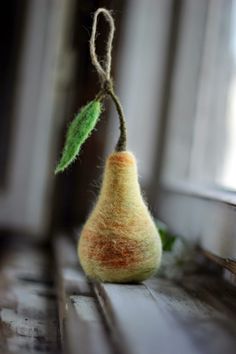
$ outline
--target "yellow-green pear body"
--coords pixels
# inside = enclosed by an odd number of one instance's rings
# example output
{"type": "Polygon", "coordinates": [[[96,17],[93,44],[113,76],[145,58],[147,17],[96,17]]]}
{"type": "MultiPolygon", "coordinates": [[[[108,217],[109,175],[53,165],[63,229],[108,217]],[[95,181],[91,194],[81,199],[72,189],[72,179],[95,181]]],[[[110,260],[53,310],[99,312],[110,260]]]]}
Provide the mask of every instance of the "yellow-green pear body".
{"type": "Polygon", "coordinates": [[[138,180],[136,159],[132,153],[125,151],[121,152],[115,152],[108,157],[106,163],[102,186],[98,200],[90,216],[84,226],[81,233],[78,250],[81,264],[85,272],[90,278],[106,282],[117,282],[121,283],[142,281],[154,274],[160,265],[162,250],[161,242],[157,228],[142,197],[138,180]]]}

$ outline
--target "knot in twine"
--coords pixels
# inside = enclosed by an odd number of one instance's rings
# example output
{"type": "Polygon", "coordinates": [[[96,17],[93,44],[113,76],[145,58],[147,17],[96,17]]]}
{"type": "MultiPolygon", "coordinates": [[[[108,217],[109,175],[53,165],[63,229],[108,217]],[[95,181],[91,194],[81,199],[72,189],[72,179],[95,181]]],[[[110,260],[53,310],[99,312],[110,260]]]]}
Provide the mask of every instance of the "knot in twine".
{"type": "Polygon", "coordinates": [[[108,94],[114,90],[113,86],[113,82],[111,78],[109,80],[105,80],[102,84],[102,92],[103,90],[105,94],[108,94]]]}
{"type": "Polygon", "coordinates": [[[120,136],[116,146],[116,151],[125,151],[127,143],[127,133],[125,116],[123,110],[122,106],[118,97],[114,92],[113,81],[111,77],[112,49],[113,40],[114,36],[115,28],[114,20],[111,14],[107,9],[103,8],[99,8],[94,15],[92,30],[90,41],[90,52],[91,60],[98,74],[100,80],[101,86],[101,91],[97,94],[97,99],[102,99],[106,97],[106,96],[110,96],[115,105],[119,117],[120,125],[120,136]],[[101,64],[96,53],[96,38],[98,17],[101,13],[108,23],[110,28],[108,36],[106,45],[106,49],[105,60],[101,64]]]}

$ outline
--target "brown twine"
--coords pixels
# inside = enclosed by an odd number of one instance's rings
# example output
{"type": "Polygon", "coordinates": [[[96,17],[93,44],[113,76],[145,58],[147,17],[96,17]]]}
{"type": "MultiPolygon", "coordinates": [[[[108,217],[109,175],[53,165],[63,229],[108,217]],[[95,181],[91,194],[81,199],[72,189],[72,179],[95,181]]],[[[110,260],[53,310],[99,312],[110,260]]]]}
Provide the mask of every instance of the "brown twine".
{"type": "Polygon", "coordinates": [[[110,96],[114,103],[119,117],[120,125],[120,136],[116,146],[116,151],[125,151],[127,143],[127,135],[126,122],[124,112],[122,106],[118,97],[114,92],[113,83],[111,76],[111,69],[112,55],[111,57],[113,39],[114,37],[115,27],[114,20],[110,13],[107,9],[103,8],[99,8],[94,15],[92,30],[90,41],[90,52],[91,60],[97,71],[99,78],[101,82],[102,89],[97,96],[97,99],[101,99],[106,97],[107,95],[110,96]],[[110,29],[107,41],[106,50],[105,60],[101,66],[97,56],[96,51],[96,38],[98,15],[103,14],[105,19],[109,24],[110,29]]]}

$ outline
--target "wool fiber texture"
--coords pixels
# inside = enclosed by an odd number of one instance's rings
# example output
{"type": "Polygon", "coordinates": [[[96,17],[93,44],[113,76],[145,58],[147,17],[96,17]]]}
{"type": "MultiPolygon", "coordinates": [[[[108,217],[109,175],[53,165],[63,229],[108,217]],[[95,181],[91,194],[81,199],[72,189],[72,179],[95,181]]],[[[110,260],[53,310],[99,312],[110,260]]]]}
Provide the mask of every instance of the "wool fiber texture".
{"type": "Polygon", "coordinates": [[[115,282],[122,283],[143,281],[155,273],[160,264],[162,251],[161,241],[156,227],[141,194],[138,178],[136,161],[133,154],[126,151],[115,152],[108,157],[106,163],[102,186],[96,205],[85,225],[80,236],[78,251],[81,264],[85,272],[90,278],[105,282],[115,282]]]}
{"type": "Polygon", "coordinates": [[[70,125],[66,136],[66,140],[64,148],[61,159],[54,173],[62,172],[74,161],[76,157],[79,153],[81,146],[88,138],[93,130],[100,116],[102,108],[101,104],[98,100],[94,100],[89,102],[86,106],[82,107],[80,111],[70,125]]]}

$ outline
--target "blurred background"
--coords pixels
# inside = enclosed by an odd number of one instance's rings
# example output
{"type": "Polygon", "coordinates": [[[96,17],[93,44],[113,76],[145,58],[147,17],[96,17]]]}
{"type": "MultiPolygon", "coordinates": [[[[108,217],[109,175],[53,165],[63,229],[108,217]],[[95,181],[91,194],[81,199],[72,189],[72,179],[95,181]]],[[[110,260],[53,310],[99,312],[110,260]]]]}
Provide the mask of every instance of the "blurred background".
{"type": "MultiPolygon", "coordinates": [[[[84,146],[78,160],[63,174],[55,177],[54,172],[64,141],[66,128],[80,107],[93,98],[99,89],[98,79],[89,57],[89,41],[94,11],[101,6],[113,10],[116,26],[112,68],[116,90],[123,104],[128,126],[128,147],[137,156],[140,179],[145,196],[155,217],[160,209],[157,202],[160,186],[179,186],[210,191],[220,191],[234,197],[236,186],[236,165],[235,161],[236,143],[236,83],[235,79],[236,59],[236,0],[212,0],[110,0],[9,0],[1,5],[0,107],[0,234],[27,235],[36,240],[43,240],[57,230],[70,230],[83,223],[96,199],[100,184],[105,158],[113,149],[118,137],[118,119],[112,107],[108,103],[96,130],[84,146]]],[[[99,21],[98,54],[103,57],[108,27],[102,17],[99,21]]]]}
{"type": "MultiPolygon", "coordinates": [[[[229,284],[236,284],[236,36],[236,0],[9,0],[1,2],[0,23],[0,224],[0,353],[60,353],[61,346],[65,353],[172,353],[235,353],[235,291],[229,284]],[[109,284],[88,283],[78,263],[75,242],[79,235],[78,229],[83,224],[95,203],[100,186],[106,157],[113,151],[119,135],[119,120],[112,104],[108,99],[102,116],[94,132],[82,147],[79,157],[64,173],[55,176],[54,171],[61,154],[68,125],[81,107],[94,98],[100,88],[97,74],[90,61],[89,44],[94,13],[101,6],[112,11],[116,26],[112,57],[112,76],[126,116],[128,132],[128,147],[137,157],[139,176],[143,194],[162,236],[163,250],[162,264],[157,277],[153,277],[143,284],[122,286],[109,284]]],[[[109,27],[101,15],[98,23],[97,50],[99,58],[103,59],[109,27]]]]}

